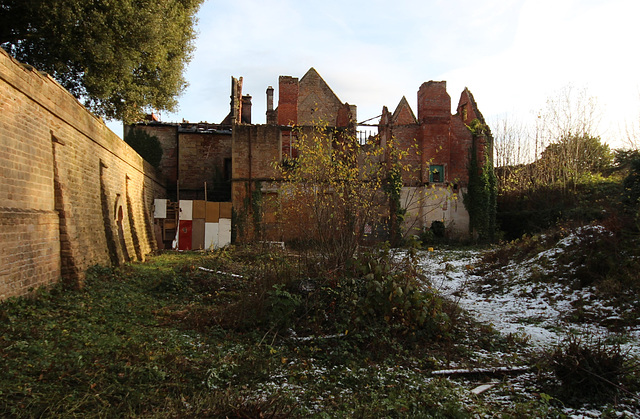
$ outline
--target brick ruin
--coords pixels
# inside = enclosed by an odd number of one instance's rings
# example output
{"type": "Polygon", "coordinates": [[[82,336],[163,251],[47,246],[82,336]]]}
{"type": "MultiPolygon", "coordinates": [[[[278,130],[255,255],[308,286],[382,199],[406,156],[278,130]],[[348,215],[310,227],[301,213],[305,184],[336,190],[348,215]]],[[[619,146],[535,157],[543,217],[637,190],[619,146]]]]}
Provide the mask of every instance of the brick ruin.
{"type": "MultiPolygon", "coordinates": [[[[157,247],[157,219],[154,227],[154,203],[156,199],[230,202],[238,222],[243,214],[249,218],[253,199],[279,194],[273,163],[295,155],[293,125],[305,127],[321,121],[340,129],[357,130],[356,106],[341,101],[314,68],[310,69],[301,79],[284,75],[279,78],[278,106],[274,108],[274,90],[270,85],[266,91],[266,124],[251,124],[251,96],[242,94],[242,79],[232,78],[229,114],[219,124],[201,123],[165,123],[152,120],[125,128],[146,131],[159,139],[164,154],[157,169],[151,166],[49,76],[19,63],[0,49],[0,131],[4,152],[0,158],[0,217],[2,248],[0,252],[0,299],[27,294],[33,289],[62,279],[81,286],[87,268],[96,264],[115,265],[128,261],[142,260],[157,247]]],[[[421,154],[406,162],[417,168],[416,175],[404,178],[403,196],[411,213],[409,220],[415,232],[429,226],[433,220],[444,221],[451,236],[468,235],[468,215],[459,197],[468,182],[466,167],[473,144],[481,157],[485,157],[486,138],[474,136],[466,125],[476,118],[484,122],[468,89],[463,90],[455,115],[451,114],[451,101],[444,82],[426,82],[418,90],[417,118],[404,97],[392,114],[384,107],[378,123],[378,142],[396,138],[403,147],[417,141],[421,154]],[[443,191],[438,196],[409,203],[409,197],[429,190],[443,191]]],[[[261,222],[269,240],[284,240],[292,229],[285,225],[268,208],[261,222]]],[[[235,228],[236,241],[255,239],[250,230],[235,228]]]]}
{"type": "MultiPolygon", "coordinates": [[[[164,151],[159,176],[166,181],[167,190],[171,199],[203,199],[205,191],[210,200],[231,200],[235,213],[251,219],[252,204],[257,192],[264,198],[278,193],[277,174],[272,164],[288,157],[296,157],[296,149],[292,144],[293,126],[308,127],[321,121],[333,127],[354,130],[358,128],[356,106],[341,101],[315,69],[311,68],[302,78],[280,76],[278,82],[278,104],[274,108],[274,88],[269,86],[266,91],[266,124],[251,124],[251,96],[242,95],[242,79],[232,78],[231,111],[220,124],[188,123],[169,124],[156,122],[138,124],[134,129],[142,129],[160,138],[164,151]]],[[[450,237],[466,237],[469,233],[469,216],[461,200],[468,181],[467,162],[474,145],[480,162],[484,162],[488,139],[483,136],[475,136],[467,126],[475,119],[485,122],[469,90],[465,89],[461,94],[455,114],[451,115],[451,99],[446,90],[446,81],[423,83],[418,90],[417,117],[403,96],[393,113],[384,107],[377,123],[371,125],[377,129],[379,141],[388,141],[393,136],[403,148],[416,143],[420,152],[409,157],[405,163],[413,166],[412,175],[404,174],[402,202],[408,210],[407,227],[416,233],[438,221],[443,222],[450,237]]],[[[290,226],[284,226],[268,208],[262,222],[269,240],[291,239],[290,226]]],[[[253,240],[250,229],[236,230],[236,240],[253,240]]]]}
{"type": "Polygon", "coordinates": [[[446,81],[430,81],[422,84],[418,90],[417,99],[418,113],[416,117],[404,96],[393,113],[384,106],[379,124],[379,135],[382,142],[394,137],[402,148],[408,149],[412,144],[417,144],[419,153],[410,154],[406,163],[413,166],[414,170],[404,174],[403,182],[402,203],[407,209],[406,225],[416,231],[430,227],[434,221],[441,221],[450,237],[463,238],[469,236],[469,215],[464,206],[462,195],[466,190],[469,181],[468,164],[471,151],[475,149],[481,166],[486,158],[490,139],[483,135],[474,135],[468,126],[476,119],[485,124],[484,118],[480,112],[470,91],[466,87],[461,94],[455,114],[451,115],[451,99],[446,90],[446,81]]]}

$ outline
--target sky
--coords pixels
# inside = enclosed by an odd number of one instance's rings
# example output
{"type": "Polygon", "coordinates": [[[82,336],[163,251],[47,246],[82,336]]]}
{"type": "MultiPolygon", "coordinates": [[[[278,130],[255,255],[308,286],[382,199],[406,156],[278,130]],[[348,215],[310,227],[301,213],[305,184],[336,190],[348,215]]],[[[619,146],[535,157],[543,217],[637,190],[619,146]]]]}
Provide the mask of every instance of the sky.
{"type": "MultiPolygon", "coordinates": [[[[640,39],[640,2],[636,0],[337,0],[311,1],[279,0],[205,0],[198,14],[196,49],[185,73],[189,86],[180,98],[178,112],[160,112],[161,121],[221,122],[229,111],[231,77],[243,77],[243,94],[252,95],[252,123],[265,123],[266,88],[273,85],[277,107],[278,77],[283,74],[300,78],[313,66],[342,101],[357,105],[358,122],[377,117],[385,105],[393,111],[404,95],[415,112],[418,87],[427,80],[446,81],[454,109],[464,88],[469,87],[487,123],[506,118],[520,120],[527,124],[544,107],[547,100],[569,86],[595,97],[601,116],[598,134],[612,146],[617,146],[625,126],[640,126],[640,55],[637,43],[640,39]]],[[[121,134],[121,126],[110,124],[116,133],[121,134]]]]}

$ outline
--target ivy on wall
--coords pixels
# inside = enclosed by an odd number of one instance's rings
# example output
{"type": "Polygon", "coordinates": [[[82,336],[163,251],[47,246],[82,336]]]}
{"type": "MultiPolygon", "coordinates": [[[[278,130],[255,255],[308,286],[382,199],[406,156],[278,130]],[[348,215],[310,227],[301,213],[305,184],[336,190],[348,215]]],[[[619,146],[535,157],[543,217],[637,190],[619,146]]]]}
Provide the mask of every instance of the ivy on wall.
{"type": "Polygon", "coordinates": [[[406,212],[406,208],[403,208],[401,204],[401,195],[403,183],[401,169],[398,162],[395,162],[391,167],[386,181],[383,188],[389,197],[390,211],[390,237],[392,244],[396,245],[400,242],[402,237],[401,226],[403,223],[406,212]]]}
{"type": "Polygon", "coordinates": [[[492,136],[487,126],[475,118],[468,127],[473,135],[473,139],[468,166],[469,179],[467,191],[463,196],[463,202],[469,214],[469,230],[472,236],[481,241],[493,241],[495,237],[496,227],[497,197],[497,183],[491,157],[492,136]],[[478,160],[477,141],[484,136],[487,140],[483,165],[478,160]]]}

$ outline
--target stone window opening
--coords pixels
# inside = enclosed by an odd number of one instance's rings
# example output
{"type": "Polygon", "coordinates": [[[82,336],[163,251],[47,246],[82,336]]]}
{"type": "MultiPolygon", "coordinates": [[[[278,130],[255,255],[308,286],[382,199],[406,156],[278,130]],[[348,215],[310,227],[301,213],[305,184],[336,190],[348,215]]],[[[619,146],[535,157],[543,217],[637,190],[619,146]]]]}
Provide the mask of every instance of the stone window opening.
{"type": "Polygon", "coordinates": [[[225,181],[230,181],[232,176],[232,159],[230,158],[224,158],[224,166],[223,170],[224,170],[223,176],[225,181]]]}

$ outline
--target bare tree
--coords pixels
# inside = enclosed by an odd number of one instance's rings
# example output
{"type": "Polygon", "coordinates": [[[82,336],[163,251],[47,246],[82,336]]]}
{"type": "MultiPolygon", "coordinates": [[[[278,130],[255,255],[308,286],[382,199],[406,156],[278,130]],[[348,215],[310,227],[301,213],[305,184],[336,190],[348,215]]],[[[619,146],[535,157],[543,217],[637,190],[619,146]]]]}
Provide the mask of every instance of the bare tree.
{"type": "Polygon", "coordinates": [[[601,116],[601,112],[595,97],[589,96],[586,89],[576,89],[569,84],[563,88],[554,96],[549,98],[544,109],[541,113],[541,135],[543,150],[540,157],[545,169],[546,180],[550,182],[559,182],[565,187],[571,184],[575,185],[578,179],[585,172],[583,157],[589,153],[588,149],[592,139],[597,138],[597,130],[601,116]]]}
{"type": "Polygon", "coordinates": [[[531,129],[521,121],[505,114],[495,121],[492,129],[494,140],[494,161],[498,183],[498,190],[502,192],[526,189],[536,178],[532,172],[535,167],[532,163],[537,159],[536,146],[537,136],[531,129]]]}
{"type": "MultiPolygon", "coordinates": [[[[637,117],[633,122],[626,122],[625,127],[624,141],[628,148],[632,150],[640,150],[640,111],[637,117]]],[[[640,100],[640,94],[639,97],[640,100]]]]}
{"type": "Polygon", "coordinates": [[[574,136],[584,136],[588,135],[593,136],[596,134],[601,117],[601,111],[595,97],[589,96],[586,88],[576,89],[572,85],[568,85],[563,88],[554,96],[547,99],[546,106],[541,114],[543,125],[543,135],[550,143],[574,136]]]}

